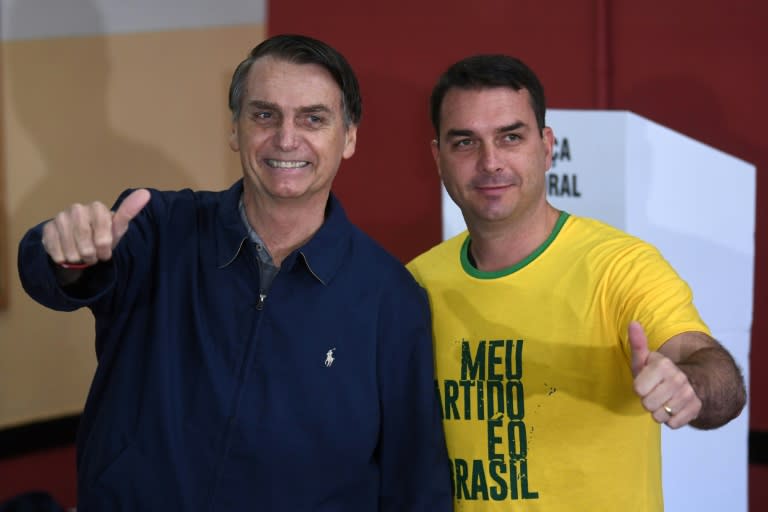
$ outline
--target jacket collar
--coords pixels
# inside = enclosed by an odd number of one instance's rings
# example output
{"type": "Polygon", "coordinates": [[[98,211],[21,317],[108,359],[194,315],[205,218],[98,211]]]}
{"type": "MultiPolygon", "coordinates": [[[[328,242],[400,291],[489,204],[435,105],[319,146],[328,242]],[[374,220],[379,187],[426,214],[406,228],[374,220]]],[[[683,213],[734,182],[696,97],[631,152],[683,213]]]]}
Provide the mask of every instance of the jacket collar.
{"type": "MultiPolygon", "coordinates": [[[[303,265],[317,280],[326,285],[331,281],[341,266],[349,249],[353,228],[337,198],[331,192],[326,206],[325,219],[319,230],[302,246],[287,256],[281,266],[281,271],[288,271],[299,265],[303,265]]],[[[238,202],[243,190],[243,182],[241,178],[227,190],[218,195],[217,215],[220,228],[217,233],[217,264],[219,268],[226,267],[237,258],[248,240],[247,230],[240,217],[238,209],[238,202]]]]}

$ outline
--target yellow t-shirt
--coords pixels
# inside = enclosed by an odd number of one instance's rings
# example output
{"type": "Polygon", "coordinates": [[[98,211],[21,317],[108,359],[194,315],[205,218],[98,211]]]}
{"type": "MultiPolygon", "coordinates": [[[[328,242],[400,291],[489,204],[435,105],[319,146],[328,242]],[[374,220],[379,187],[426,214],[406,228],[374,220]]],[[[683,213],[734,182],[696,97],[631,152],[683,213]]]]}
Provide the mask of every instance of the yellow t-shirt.
{"type": "Polygon", "coordinates": [[[626,326],[634,319],[644,326],[652,351],[674,335],[687,331],[709,332],[693,306],[690,289],[653,246],[602,223],[562,213],[550,238],[525,261],[501,272],[480,272],[471,265],[466,254],[469,241],[466,231],[414,259],[407,267],[428,292],[433,316],[436,380],[452,469],[456,512],[489,511],[590,511],[663,511],[660,462],[660,427],[643,408],[633,389],[626,326]]]}

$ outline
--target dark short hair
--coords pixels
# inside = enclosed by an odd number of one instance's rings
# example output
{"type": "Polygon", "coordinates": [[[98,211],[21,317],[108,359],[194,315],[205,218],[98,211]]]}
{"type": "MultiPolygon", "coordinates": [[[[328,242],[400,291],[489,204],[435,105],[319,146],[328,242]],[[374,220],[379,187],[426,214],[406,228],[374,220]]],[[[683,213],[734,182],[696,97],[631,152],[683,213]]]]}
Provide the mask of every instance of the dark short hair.
{"type": "Polygon", "coordinates": [[[469,89],[480,89],[500,87],[509,87],[517,91],[524,89],[529,92],[531,103],[540,133],[542,133],[545,126],[545,116],[546,108],[544,90],[538,78],[532,70],[520,60],[510,56],[498,54],[486,54],[472,56],[457,62],[448,68],[441,76],[433,89],[430,100],[430,110],[431,120],[439,142],[441,107],[445,96],[451,88],[469,89]]]}
{"type": "Polygon", "coordinates": [[[251,50],[246,58],[238,65],[233,74],[229,90],[229,107],[232,113],[233,119],[237,119],[240,114],[243,99],[246,94],[247,75],[253,63],[259,58],[268,56],[298,64],[316,64],[321,66],[329,72],[341,90],[342,102],[342,108],[345,124],[359,124],[362,114],[362,99],[360,93],[358,81],[351,67],[345,58],[336,50],[325,43],[307,36],[291,34],[275,35],[264,41],[251,50]]]}

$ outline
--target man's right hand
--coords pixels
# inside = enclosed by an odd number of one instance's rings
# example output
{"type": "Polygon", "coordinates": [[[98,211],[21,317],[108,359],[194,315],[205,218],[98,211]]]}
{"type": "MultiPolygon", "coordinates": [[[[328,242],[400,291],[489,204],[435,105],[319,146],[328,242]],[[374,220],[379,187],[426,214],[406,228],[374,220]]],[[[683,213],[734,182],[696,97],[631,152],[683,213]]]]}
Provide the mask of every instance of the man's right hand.
{"type": "Polygon", "coordinates": [[[126,232],[130,221],[143,209],[150,199],[150,192],[145,189],[137,189],[126,197],[116,212],[111,212],[107,206],[100,202],[95,202],[88,205],[74,204],[57,215],[43,226],[42,244],[50,257],[56,264],[94,264],[100,261],[107,261],[111,259],[113,250],[126,232]]]}

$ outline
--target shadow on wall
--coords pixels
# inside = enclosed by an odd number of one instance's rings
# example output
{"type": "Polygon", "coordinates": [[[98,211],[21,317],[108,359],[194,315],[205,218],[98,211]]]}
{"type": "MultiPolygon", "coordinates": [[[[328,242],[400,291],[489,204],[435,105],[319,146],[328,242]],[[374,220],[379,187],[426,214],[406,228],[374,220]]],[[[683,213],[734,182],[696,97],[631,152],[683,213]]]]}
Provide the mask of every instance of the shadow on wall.
{"type": "Polygon", "coordinates": [[[65,509],[58,504],[50,494],[43,492],[29,492],[14,497],[4,502],[0,503],[0,512],[66,512],[70,511],[74,512],[75,509],[65,509]]]}
{"type": "MultiPolygon", "coordinates": [[[[7,27],[52,26],[59,33],[96,34],[32,39],[16,38],[4,42],[3,68],[8,103],[5,109],[6,164],[9,204],[9,245],[11,284],[10,310],[0,320],[0,328],[8,331],[0,335],[0,425],[71,412],[83,404],[94,363],[92,318],[85,312],[64,315],[46,310],[23,295],[15,270],[16,246],[26,230],[75,202],[87,203],[99,199],[110,206],[123,188],[138,186],[173,188],[189,180],[180,165],[171,160],[163,150],[122,135],[110,121],[109,102],[111,66],[101,13],[93,0],[16,0],[3,10],[7,27]]],[[[123,95],[116,100],[141,106],[140,100],[123,95]]],[[[153,114],[162,117],[162,110],[153,114]]]]}
{"type": "MultiPolygon", "coordinates": [[[[110,72],[107,42],[100,12],[92,0],[56,0],[56,11],[68,12],[66,19],[78,24],[75,30],[86,31],[94,36],[19,41],[11,45],[5,62],[11,102],[11,113],[34,143],[34,150],[43,161],[44,175],[25,195],[12,214],[15,225],[29,226],[46,218],[73,202],[103,201],[109,204],[124,187],[150,184],[157,187],[179,184],[183,171],[160,150],[118,134],[110,124],[107,101],[110,72]]],[[[10,25],[28,25],[31,18],[52,15],[49,0],[16,0],[9,11],[10,25]]],[[[10,167],[9,172],[24,172],[10,167]]],[[[131,98],[120,99],[130,102],[131,98]]]]}

